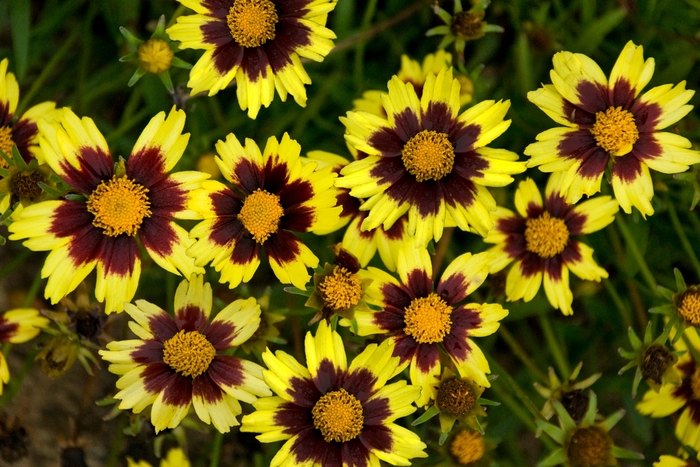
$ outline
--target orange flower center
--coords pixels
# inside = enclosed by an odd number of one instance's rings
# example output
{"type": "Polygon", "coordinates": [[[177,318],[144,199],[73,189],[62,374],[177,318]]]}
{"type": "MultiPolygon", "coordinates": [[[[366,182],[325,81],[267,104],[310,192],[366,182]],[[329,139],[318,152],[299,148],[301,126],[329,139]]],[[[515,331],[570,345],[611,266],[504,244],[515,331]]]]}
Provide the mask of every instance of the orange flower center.
{"type": "Polygon", "coordinates": [[[441,298],[436,293],[432,293],[427,297],[414,298],[411,303],[405,310],[404,318],[406,326],[403,331],[412,337],[419,343],[433,343],[442,342],[444,338],[451,330],[451,318],[452,308],[441,298]]]}
{"type": "Polygon", "coordinates": [[[216,354],[216,350],[204,335],[196,331],[189,331],[181,330],[171,338],[164,343],[163,356],[163,362],[170,366],[174,370],[184,376],[190,376],[194,379],[206,371],[214,358],[216,354]]]}
{"type": "Polygon", "coordinates": [[[423,130],[412,137],[404,146],[402,152],[402,160],[406,170],[414,176],[419,183],[428,180],[438,181],[451,172],[453,167],[455,155],[453,145],[449,140],[447,134],[430,130],[423,130]]]}
{"type": "Polygon", "coordinates": [[[323,300],[325,305],[336,312],[341,311],[345,311],[358,304],[362,296],[361,281],[357,275],[339,266],[335,266],[332,274],[327,276],[319,283],[318,288],[319,294],[323,300]]]}
{"type": "Polygon", "coordinates": [[[700,326],[700,291],[694,288],[688,288],[683,294],[679,304],[677,307],[679,314],[688,322],[694,326],[700,326]]]}
{"type": "Polygon", "coordinates": [[[527,219],[525,232],[526,248],[527,250],[536,254],[543,258],[550,258],[562,252],[565,248],[568,242],[569,236],[569,231],[564,220],[556,217],[552,217],[546,210],[540,217],[527,219]]]}
{"type": "Polygon", "coordinates": [[[275,38],[275,31],[276,25],[279,19],[275,5],[271,0],[235,0],[229,11],[227,18],[227,24],[234,40],[240,45],[247,48],[258,47],[275,38]]]}
{"type": "Polygon", "coordinates": [[[326,442],[336,441],[337,442],[344,442],[352,440],[360,434],[364,424],[363,409],[359,400],[353,395],[342,389],[328,392],[317,401],[312,410],[312,414],[314,426],[320,431],[326,442]]]}
{"type": "MultiPolygon", "coordinates": [[[[12,138],[12,129],[8,126],[0,127],[0,149],[8,158],[12,158],[12,148],[15,144],[12,138]]],[[[4,159],[0,158],[0,167],[7,167],[8,165],[4,159]]]]}
{"type": "Polygon", "coordinates": [[[170,68],[174,54],[167,42],[159,39],[150,39],[138,47],[137,52],[137,58],[139,63],[146,72],[154,74],[162,73],[170,68]]]}
{"type": "Polygon", "coordinates": [[[279,196],[270,193],[264,190],[257,189],[245,199],[244,204],[238,216],[243,225],[253,237],[257,243],[262,244],[266,241],[269,236],[277,232],[280,220],[284,212],[280,202],[279,196]]]}
{"type": "Polygon", "coordinates": [[[629,153],[632,149],[634,144],[639,138],[639,134],[633,114],[626,110],[619,107],[610,107],[604,112],[600,111],[596,113],[596,122],[590,130],[599,146],[614,156],[621,156],[629,153]]]}
{"type": "Polygon", "coordinates": [[[460,417],[467,414],[475,405],[476,401],[476,397],[470,384],[462,379],[456,378],[452,378],[441,383],[437,392],[436,402],[439,409],[448,413],[456,417],[460,417]]]}
{"type": "Polygon", "coordinates": [[[89,197],[87,203],[87,210],[94,215],[93,225],[102,229],[106,235],[117,236],[124,233],[133,236],[137,233],[144,218],[151,216],[150,203],[147,194],[149,190],[141,185],[124,176],[119,178],[115,177],[106,181],[102,181],[89,197]]]}
{"type": "Polygon", "coordinates": [[[485,443],[482,435],[477,432],[468,430],[465,429],[459,432],[453,439],[450,445],[450,451],[460,465],[469,465],[481,459],[485,452],[485,443]]]}
{"type": "Polygon", "coordinates": [[[612,444],[610,439],[606,432],[595,426],[577,428],[569,440],[566,456],[571,467],[607,467],[611,465],[611,454],[612,444]]]}

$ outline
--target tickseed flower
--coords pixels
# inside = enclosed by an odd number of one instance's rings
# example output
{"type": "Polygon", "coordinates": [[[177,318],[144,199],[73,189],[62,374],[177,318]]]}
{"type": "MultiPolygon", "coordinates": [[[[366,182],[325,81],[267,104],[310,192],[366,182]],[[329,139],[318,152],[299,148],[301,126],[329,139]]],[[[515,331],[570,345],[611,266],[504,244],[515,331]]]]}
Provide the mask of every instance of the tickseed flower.
{"type": "Polygon", "coordinates": [[[568,203],[576,203],[584,194],[589,196],[598,192],[606,167],[611,167],[612,184],[615,196],[626,213],[630,213],[633,205],[644,216],[653,214],[654,210],[650,201],[654,194],[649,168],[664,173],[677,173],[686,171],[690,165],[700,162],[700,152],[692,150],[690,140],[674,133],[659,131],[677,122],[693,108],[688,103],[695,91],[685,89],[685,80],[675,86],[669,84],[656,87],[637,97],[651,79],[654,71],[654,59],[643,59],[643,48],[629,41],[623,49],[608,78],[594,61],[585,55],[562,52],[555,54],[553,60],[554,68],[551,72],[552,83],[528,94],[528,99],[539,107],[556,122],[565,126],[550,129],[537,135],[538,142],[529,145],[524,153],[531,156],[527,167],[538,167],[544,172],[562,171],[566,173],[561,188],[568,203]]]}
{"type": "Polygon", "coordinates": [[[261,398],[253,404],[257,411],[243,417],[241,431],[262,433],[256,437],[262,442],[286,441],[270,463],[271,467],[282,465],[305,465],[379,467],[379,460],[395,465],[409,465],[409,459],[426,456],[423,450],[427,447],[414,432],[393,423],[397,419],[413,413],[416,409],[412,404],[420,394],[420,388],[406,384],[403,380],[387,385],[387,380],[397,372],[398,359],[392,357],[393,344],[385,340],[381,345],[370,344],[348,366],[342,338],[322,319],[315,336],[308,332],[305,340],[306,368],[282,350],[273,353],[268,349],[262,356],[268,369],[264,371],[264,378],[276,396],[261,398]]]}
{"type": "Polygon", "coordinates": [[[115,165],[104,138],[90,118],[79,119],[69,108],[62,109],[62,117],[59,122],[40,121],[41,146],[48,164],[76,193],[65,199],[39,202],[13,214],[10,240],[24,240],[25,247],[37,251],[50,251],[42,271],[42,277],[49,277],[44,294],[54,304],[75,289],[96,266],[97,270],[95,293],[96,300],[105,303],[105,312],[122,311],[124,302],[132,299],[138,286],[141,267],[138,239],[153,260],[166,271],[187,276],[204,271],[184,252],[194,241],[189,239],[188,233],[172,219],[196,219],[196,214],[186,208],[188,192],[198,187],[208,175],[192,171],[169,174],[184,152],[190,134],[181,134],[185,121],[185,112],[173,108],[166,118],[164,111],[152,118],[137,141],[128,160],[121,160],[115,165]]]}
{"type": "MultiPolygon", "coordinates": [[[[400,357],[400,367],[410,366],[410,378],[412,383],[422,387],[422,393],[417,402],[418,407],[425,406],[436,397],[441,369],[441,349],[447,354],[455,365],[460,376],[471,378],[475,384],[484,387],[491,386],[485,374],[490,371],[488,363],[481,351],[472,340],[472,336],[486,336],[495,332],[508,312],[498,304],[461,303],[483,283],[488,273],[489,254],[485,253],[476,254],[466,253],[456,258],[446,269],[436,286],[433,282],[432,264],[427,249],[409,246],[399,251],[398,270],[400,282],[388,273],[371,267],[361,273],[361,277],[367,277],[373,280],[367,290],[370,304],[377,305],[382,310],[356,311],[354,327],[358,335],[389,334],[389,339],[395,343],[394,356],[400,357]]],[[[351,325],[346,319],[340,324],[351,325]]]]}
{"type": "MultiPolygon", "coordinates": [[[[160,461],[159,467],[190,467],[191,463],[184,452],[181,448],[173,448],[168,451],[167,456],[160,461]]],[[[152,467],[151,464],[143,460],[136,462],[131,458],[127,457],[128,467],[152,467]]]]}
{"type": "Polygon", "coordinates": [[[259,266],[264,249],[274,273],[281,282],[303,290],[310,277],[306,268],[318,266],[318,257],[291,232],[305,232],[331,228],[338,222],[341,207],[335,207],[336,195],[333,185],[335,176],[329,166],[318,170],[315,163],[303,164],[299,158],[301,147],[285,133],[280,143],[275,137],[270,137],[262,154],[254,141],[246,139],[244,148],[233,134],[216,144],[218,155],[217,162],[229,185],[214,180],[205,182],[202,189],[193,193],[190,207],[204,217],[204,221],[193,228],[190,235],[199,239],[188,251],[200,266],[210,263],[221,273],[220,282],[229,284],[230,289],[249,281],[259,266]]]}
{"type": "MultiPolygon", "coordinates": [[[[446,66],[452,66],[452,55],[444,50],[439,50],[434,53],[426,55],[421,63],[404,54],[401,58],[401,66],[396,76],[405,83],[411,83],[419,99],[421,98],[426,79],[429,74],[438,74],[446,66]]],[[[386,119],[387,115],[382,105],[381,90],[368,90],[363,93],[360,99],[353,100],[353,110],[368,112],[386,119]]],[[[474,89],[473,83],[468,76],[458,73],[454,77],[460,81],[460,106],[464,106],[472,101],[474,89]]]]}
{"type": "Polygon", "coordinates": [[[119,409],[130,409],[138,414],[152,403],[151,420],[156,432],[178,426],[192,405],[198,417],[207,424],[211,423],[219,432],[228,432],[232,426],[239,425],[236,416],[242,412],[239,400],[250,403],[258,397],[271,394],[262,379],[262,367],[250,361],[218,353],[244,343],[256,330],[260,321],[260,308],[253,298],[235,300],[221,311],[208,323],[212,302],[211,286],[199,275],[193,275],[190,282],[183,280],[175,293],[175,317],[145,300],[137,300],[135,304],[126,303],[125,310],[134,320],[129,327],[140,339],[110,342],[100,353],[104,359],[112,363],[108,370],[120,376],[116,387],[121,390],[113,397],[121,401],[119,409]]]}
{"type": "Polygon", "coordinates": [[[216,3],[199,0],[178,0],[183,4],[195,10],[196,14],[177,18],[177,24],[168,28],[167,32],[173,40],[180,41],[183,48],[204,49],[204,54],[191,70],[188,85],[194,94],[207,91],[210,97],[223,89],[235,78],[237,86],[237,97],[241,110],[248,110],[248,117],[255,119],[261,106],[268,107],[272,101],[276,90],[283,102],[289,93],[300,106],[305,106],[307,97],[304,85],[312,83],[301,62],[300,57],[321,62],[333,47],[334,33],[325,27],[328,13],[335,8],[337,0],[227,0],[216,3]]]}
{"type": "MultiPolygon", "coordinates": [[[[6,312],[0,315],[0,343],[24,343],[34,338],[49,324],[49,320],[41,315],[38,310],[29,308],[18,308],[6,312]]],[[[8,383],[10,378],[10,374],[8,365],[4,355],[0,351],[0,394],[2,394],[4,385],[8,383]]]]}
{"type": "Polygon", "coordinates": [[[580,422],[576,423],[560,403],[556,400],[553,404],[559,419],[559,427],[540,419],[536,420],[537,426],[561,446],[554,451],[545,459],[537,464],[537,467],[548,467],[563,464],[567,467],[612,467],[618,465],[617,458],[641,459],[645,458],[641,454],[629,451],[615,445],[608,433],[626,413],[621,409],[611,415],[601,422],[596,422],[597,404],[597,396],[591,391],[589,397],[590,401],[584,416],[580,422]]]}
{"type": "Polygon", "coordinates": [[[316,314],[308,324],[313,324],[321,319],[328,321],[336,314],[347,319],[352,319],[356,310],[370,311],[365,302],[367,297],[365,291],[371,282],[371,279],[359,277],[360,264],[357,258],[351,253],[343,248],[340,244],[336,244],[333,248],[335,258],[333,264],[326,263],[322,272],[314,274],[313,278],[314,286],[311,294],[304,305],[318,310],[316,314]]]}
{"type": "Polygon", "coordinates": [[[128,87],[132,86],[144,75],[148,73],[157,75],[168,91],[174,94],[174,89],[170,75],[170,67],[189,69],[193,66],[174,55],[178,50],[177,45],[171,42],[165,31],[165,18],[163,14],[159,19],[155,30],[149,39],[145,41],[137,38],[124,27],[120,27],[120,31],[127,40],[131,53],[120,58],[121,62],[136,60],[139,66],[128,82],[128,87]]]}
{"type": "Polygon", "coordinates": [[[395,76],[388,84],[388,94],[382,98],[388,117],[384,119],[365,112],[350,112],[341,120],[347,128],[346,141],[369,156],[346,165],[340,172],[343,176],[336,181],[336,187],[351,188],[350,195],[360,198],[368,198],[359,209],[370,212],[362,224],[362,230],[370,230],[382,225],[387,229],[408,211],[408,233],[416,238],[421,247],[432,240],[439,241],[448,217],[462,230],[474,230],[484,237],[493,225],[490,215],[497,205],[485,186],[505,186],[513,180],[510,175],[525,170],[524,162],[517,162],[518,154],[505,150],[484,147],[507,129],[511,122],[503,120],[510,102],[483,101],[459,115],[460,82],[452,77],[452,70],[445,67],[436,75],[428,74],[420,101],[412,84],[405,83],[395,76]]]}
{"type": "Polygon", "coordinates": [[[51,197],[42,187],[41,184],[54,185],[53,178],[55,176],[47,164],[40,164],[36,158],[32,157],[27,163],[19,151],[17,146],[13,146],[11,153],[7,154],[7,159],[0,157],[6,168],[0,168],[0,215],[9,216],[8,210],[17,203],[24,207],[51,197]]]}
{"type": "Polygon", "coordinates": [[[574,369],[568,379],[561,381],[551,366],[548,371],[549,385],[546,387],[534,382],[534,386],[537,391],[546,401],[540,412],[546,420],[551,419],[555,412],[553,404],[557,400],[565,409],[572,419],[578,423],[584,416],[589,405],[589,396],[582,391],[593,385],[600,377],[603,373],[596,373],[581,381],[576,381],[582,368],[583,362],[580,362],[574,369]]]}
{"type": "Polygon", "coordinates": [[[700,289],[695,285],[687,286],[686,282],[680,270],[674,268],[674,274],[676,281],[676,293],[662,286],[657,286],[657,289],[663,297],[667,299],[670,303],[649,309],[649,313],[662,314],[666,316],[665,333],[675,329],[672,339],[673,344],[682,336],[683,330],[691,327],[696,328],[700,328],[700,289]]]}
{"type": "Polygon", "coordinates": [[[676,367],[677,359],[683,352],[670,350],[664,345],[672,328],[667,328],[656,338],[652,340],[652,325],[650,321],[646,328],[643,341],[635,334],[631,326],[628,332],[632,350],[628,352],[620,347],[619,352],[623,358],[630,360],[617,374],[621,374],[631,368],[637,366],[632,389],[632,397],[635,398],[640,381],[644,378],[654,391],[658,392],[663,384],[681,385],[681,377],[676,367]]]}
{"type": "MultiPolygon", "coordinates": [[[[336,204],[342,207],[339,223],[327,230],[316,230],[315,234],[322,235],[333,232],[347,225],[342,242],[343,247],[358,258],[361,267],[365,267],[378,252],[386,268],[392,271],[396,269],[396,259],[399,249],[408,239],[405,216],[397,220],[390,228],[385,230],[382,226],[366,231],[361,231],[361,224],[367,216],[366,212],[360,211],[360,207],[363,201],[350,195],[350,190],[345,188],[336,188],[336,204]]],[[[317,162],[320,168],[331,165],[333,173],[339,173],[350,161],[342,156],[323,151],[310,151],[307,155],[307,159],[317,162]]],[[[356,159],[366,156],[362,153],[350,149],[356,159]]]]}
{"type": "Polygon", "coordinates": [[[544,289],[550,304],[566,315],[572,314],[573,295],[569,285],[569,270],[583,280],[599,281],[609,274],[593,260],[593,249],[573,237],[597,231],[612,223],[618,210],[618,203],[609,196],[600,196],[574,206],[567,203],[562,196],[561,183],[564,173],[555,173],[550,176],[546,187],[544,203],[537,185],[530,177],[520,183],[515,195],[516,213],[499,206],[493,215],[495,227],[483,241],[497,244],[489,250],[492,256],[489,272],[494,273],[503,269],[515,259],[506,279],[506,294],[508,302],[522,299],[526,302],[532,300],[544,281],[544,289]]]}
{"type": "Polygon", "coordinates": [[[472,467],[485,467],[491,465],[490,458],[486,456],[489,447],[486,442],[483,434],[473,430],[467,429],[462,429],[453,436],[449,444],[449,453],[456,463],[461,466],[472,467]]]}
{"type": "Polygon", "coordinates": [[[700,450],[700,368],[692,357],[700,351],[700,339],[695,328],[687,328],[684,332],[685,339],[680,339],[674,344],[674,348],[679,351],[686,351],[678,360],[676,367],[681,376],[680,385],[670,382],[663,383],[658,391],[652,390],[647,391],[636,407],[640,413],[656,418],[665,417],[679,410],[683,409],[676,422],[675,435],[683,445],[687,445],[698,451],[700,450]],[[686,338],[691,346],[690,350],[686,342],[686,338]]]}
{"type": "Polygon", "coordinates": [[[462,0],[454,0],[454,7],[452,16],[435,2],[433,8],[434,12],[442,19],[445,25],[436,27],[431,29],[426,32],[426,36],[441,35],[445,35],[437,48],[442,49],[454,42],[455,47],[460,63],[464,63],[464,50],[467,42],[481,38],[487,33],[492,32],[504,32],[503,28],[496,25],[487,24],[483,19],[485,15],[485,10],[492,0],[482,0],[476,3],[467,11],[463,11],[462,0]]]}

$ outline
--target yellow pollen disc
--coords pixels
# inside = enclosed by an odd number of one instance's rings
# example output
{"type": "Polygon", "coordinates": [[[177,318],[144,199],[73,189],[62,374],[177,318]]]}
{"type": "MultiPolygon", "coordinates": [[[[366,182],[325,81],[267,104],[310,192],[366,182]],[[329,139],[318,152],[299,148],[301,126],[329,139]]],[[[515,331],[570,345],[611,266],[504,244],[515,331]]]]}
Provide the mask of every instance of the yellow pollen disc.
{"type": "Polygon", "coordinates": [[[258,47],[275,38],[275,28],[279,19],[275,5],[271,0],[235,0],[227,16],[227,23],[233,38],[239,45],[249,48],[258,47]]]}
{"type": "Polygon", "coordinates": [[[677,306],[679,314],[688,322],[694,326],[700,326],[700,291],[690,288],[682,295],[679,305],[677,306]]]}
{"type": "Polygon", "coordinates": [[[608,467],[612,465],[611,460],[611,454],[612,444],[610,439],[606,432],[595,426],[588,426],[590,427],[577,428],[569,440],[566,456],[571,467],[608,467]]]}
{"type": "Polygon", "coordinates": [[[205,372],[216,355],[216,350],[203,334],[196,331],[189,331],[181,330],[171,338],[164,343],[163,356],[163,362],[170,366],[174,370],[184,376],[189,376],[195,378],[205,372]]]}
{"type": "Polygon", "coordinates": [[[543,258],[550,258],[562,252],[565,248],[568,242],[569,236],[569,231],[564,220],[556,217],[552,217],[546,210],[540,217],[527,219],[525,232],[526,248],[527,250],[536,254],[543,258]]]}
{"type": "Polygon", "coordinates": [[[406,326],[404,330],[407,334],[411,336],[419,343],[433,343],[442,342],[444,338],[451,330],[451,318],[452,308],[442,299],[436,293],[432,293],[427,297],[415,298],[405,310],[404,318],[406,326]]]}
{"type": "Polygon", "coordinates": [[[700,400],[700,367],[696,367],[692,376],[690,383],[694,400],[700,400]]]}
{"type": "Polygon", "coordinates": [[[590,130],[599,146],[614,156],[621,156],[629,153],[632,149],[634,144],[639,138],[639,134],[633,114],[619,107],[610,107],[604,112],[600,111],[596,113],[596,122],[590,130]]]}
{"type": "Polygon", "coordinates": [[[481,459],[485,452],[485,445],[483,436],[476,432],[468,430],[462,430],[454,437],[450,445],[450,452],[461,465],[468,465],[481,459]]]}
{"type": "Polygon", "coordinates": [[[453,145],[449,140],[447,134],[430,130],[423,130],[411,138],[405,144],[402,151],[402,160],[406,170],[414,176],[419,183],[428,180],[438,181],[451,172],[453,167],[455,155],[453,145]]]}
{"type": "Polygon", "coordinates": [[[312,414],[314,426],[320,431],[326,442],[336,441],[337,442],[345,442],[353,439],[360,434],[364,424],[363,409],[359,400],[353,395],[341,388],[340,390],[328,392],[318,400],[312,410],[312,414]]]}
{"type": "Polygon", "coordinates": [[[284,213],[279,196],[270,193],[264,190],[257,189],[246,198],[239,214],[238,218],[246,229],[253,237],[257,243],[263,244],[271,234],[277,232],[280,220],[284,213]]]}
{"type": "Polygon", "coordinates": [[[136,234],[144,218],[151,216],[150,203],[147,194],[149,190],[141,185],[124,176],[119,178],[115,177],[106,181],[102,181],[89,197],[87,203],[87,210],[94,215],[93,225],[103,229],[106,235],[115,236],[125,233],[131,236],[136,234]]]}
{"type": "MultiPolygon", "coordinates": [[[[12,129],[8,126],[0,127],[0,151],[4,152],[8,157],[12,157],[12,148],[15,144],[12,138],[12,129]]],[[[7,167],[7,163],[0,157],[0,167],[7,167]]]]}
{"type": "Polygon", "coordinates": [[[362,296],[361,282],[359,278],[356,274],[351,273],[344,268],[339,266],[335,266],[332,274],[327,276],[319,283],[318,288],[319,294],[323,300],[324,304],[334,311],[345,311],[358,304],[362,296]]]}
{"type": "Polygon", "coordinates": [[[174,54],[167,42],[159,39],[150,39],[138,47],[137,52],[137,58],[139,63],[146,72],[154,74],[162,73],[170,68],[174,54]]]}

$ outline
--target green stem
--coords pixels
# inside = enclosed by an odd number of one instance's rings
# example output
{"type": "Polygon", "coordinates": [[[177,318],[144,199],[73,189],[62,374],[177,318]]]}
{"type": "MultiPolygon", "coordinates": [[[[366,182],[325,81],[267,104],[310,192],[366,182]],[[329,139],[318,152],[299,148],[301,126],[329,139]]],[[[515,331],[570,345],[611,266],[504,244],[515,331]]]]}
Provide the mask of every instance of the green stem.
{"type": "MultiPolygon", "coordinates": [[[[536,406],[520,387],[516,381],[511,377],[509,373],[502,368],[493,358],[487,357],[488,360],[493,372],[498,374],[498,379],[494,382],[504,381],[514,394],[531,414],[534,418],[538,418],[544,421],[546,421],[540,411],[536,406]]],[[[524,417],[529,422],[524,422],[530,426],[535,426],[531,419],[524,417]]]]}
{"type": "Polygon", "coordinates": [[[104,467],[114,467],[118,465],[123,446],[124,430],[128,425],[128,418],[122,415],[119,419],[118,428],[115,430],[107,460],[104,467]]]}
{"type": "Polygon", "coordinates": [[[571,373],[568,362],[554,333],[551,322],[547,314],[543,313],[539,315],[539,317],[541,326],[548,346],[552,354],[559,373],[563,380],[567,379],[571,373]]]}
{"type": "Polygon", "coordinates": [[[27,259],[32,253],[29,249],[24,249],[16,258],[6,265],[0,270],[0,280],[4,279],[11,272],[20,265],[25,263],[27,259]]]}
{"type": "Polygon", "coordinates": [[[217,431],[215,434],[211,451],[211,457],[209,467],[218,467],[219,464],[220,452],[223,440],[223,433],[217,431]]]}
{"type": "Polygon", "coordinates": [[[696,366],[700,366],[700,354],[698,351],[691,342],[686,333],[685,332],[681,335],[685,343],[688,350],[696,364],[696,366]]]}
{"type": "Polygon", "coordinates": [[[35,276],[33,281],[21,306],[25,308],[30,306],[34,300],[37,294],[42,280],[41,273],[42,272],[38,271],[35,276]]]}
{"type": "Polygon", "coordinates": [[[69,37],[51,58],[48,63],[44,66],[40,75],[33,81],[32,85],[27,92],[23,95],[17,108],[16,115],[22,115],[38,91],[43,88],[46,81],[51,75],[58,64],[62,62],[68,51],[72,49],[73,43],[80,35],[82,31],[77,27],[69,37]]]}
{"type": "MultiPolygon", "coordinates": [[[[364,56],[366,41],[358,41],[355,48],[354,80],[355,79],[359,89],[364,81],[363,77],[364,67],[364,56]]],[[[370,0],[364,12],[361,25],[361,30],[364,31],[368,29],[376,11],[378,0],[370,0]]]]}
{"type": "Polygon", "coordinates": [[[631,315],[628,309],[625,305],[620,296],[613,285],[609,279],[603,279],[602,283],[618,310],[622,318],[626,328],[630,328],[633,324],[631,315]]]}
{"type": "Polygon", "coordinates": [[[700,277],[700,263],[684,230],[680,221],[675,207],[672,201],[671,201],[667,195],[666,199],[670,218],[683,247],[696,270],[697,277],[700,277]]]}
{"type": "MultiPolygon", "coordinates": [[[[14,399],[20,388],[24,379],[30,370],[34,362],[36,356],[40,350],[39,348],[35,348],[27,355],[20,370],[16,375],[12,375],[10,382],[6,388],[4,393],[0,397],[0,410],[10,401],[14,399]]],[[[9,348],[3,348],[3,354],[6,349],[9,350],[9,348]]]]}
{"type": "Polygon", "coordinates": [[[510,331],[502,323],[497,334],[504,339],[513,353],[534,375],[536,377],[543,382],[548,383],[548,376],[538,368],[510,331]]]}
{"type": "Polygon", "coordinates": [[[644,258],[639,249],[636,241],[632,235],[624,220],[622,215],[618,214],[615,220],[617,226],[625,241],[627,247],[637,263],[644,279],[653,293],[657,293],[656,288],[657,284],[644,258]]]}

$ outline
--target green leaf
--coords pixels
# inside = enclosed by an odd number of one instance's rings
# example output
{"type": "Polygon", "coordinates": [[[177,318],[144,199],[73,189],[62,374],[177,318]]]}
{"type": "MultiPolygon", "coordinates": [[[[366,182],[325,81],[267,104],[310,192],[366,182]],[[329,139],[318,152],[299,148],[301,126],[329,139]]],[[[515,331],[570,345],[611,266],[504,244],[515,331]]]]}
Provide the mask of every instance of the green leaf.
{"type": "Polygon", "coordinates": [[[9,5],[9,10],[11,25],[11,32],[13,44],[15,60],[15,68],[17,75],[18,81],[22,81],[27,71],[29,48],[30,24],[30,10],[31,2],[27,0],[10,0],[9,5]]]}
{"type": "Polygon", "coordinates": [[[421,416],[411,423],[412,427],[423,423],[429,420],[435,416],[439,414],[439,409],[434,405],[432,405],[429,409],[424,412],[421,416]]]}
{"type": "Polygon", "coordinates": [[[620,8],[608,12],[594,21],[580,36],[576,44],[573,49],[581,53],[589,55],[597,49],[608,34],[620,24],[624,20],[627,15],[627,9],[620,8]]]}

